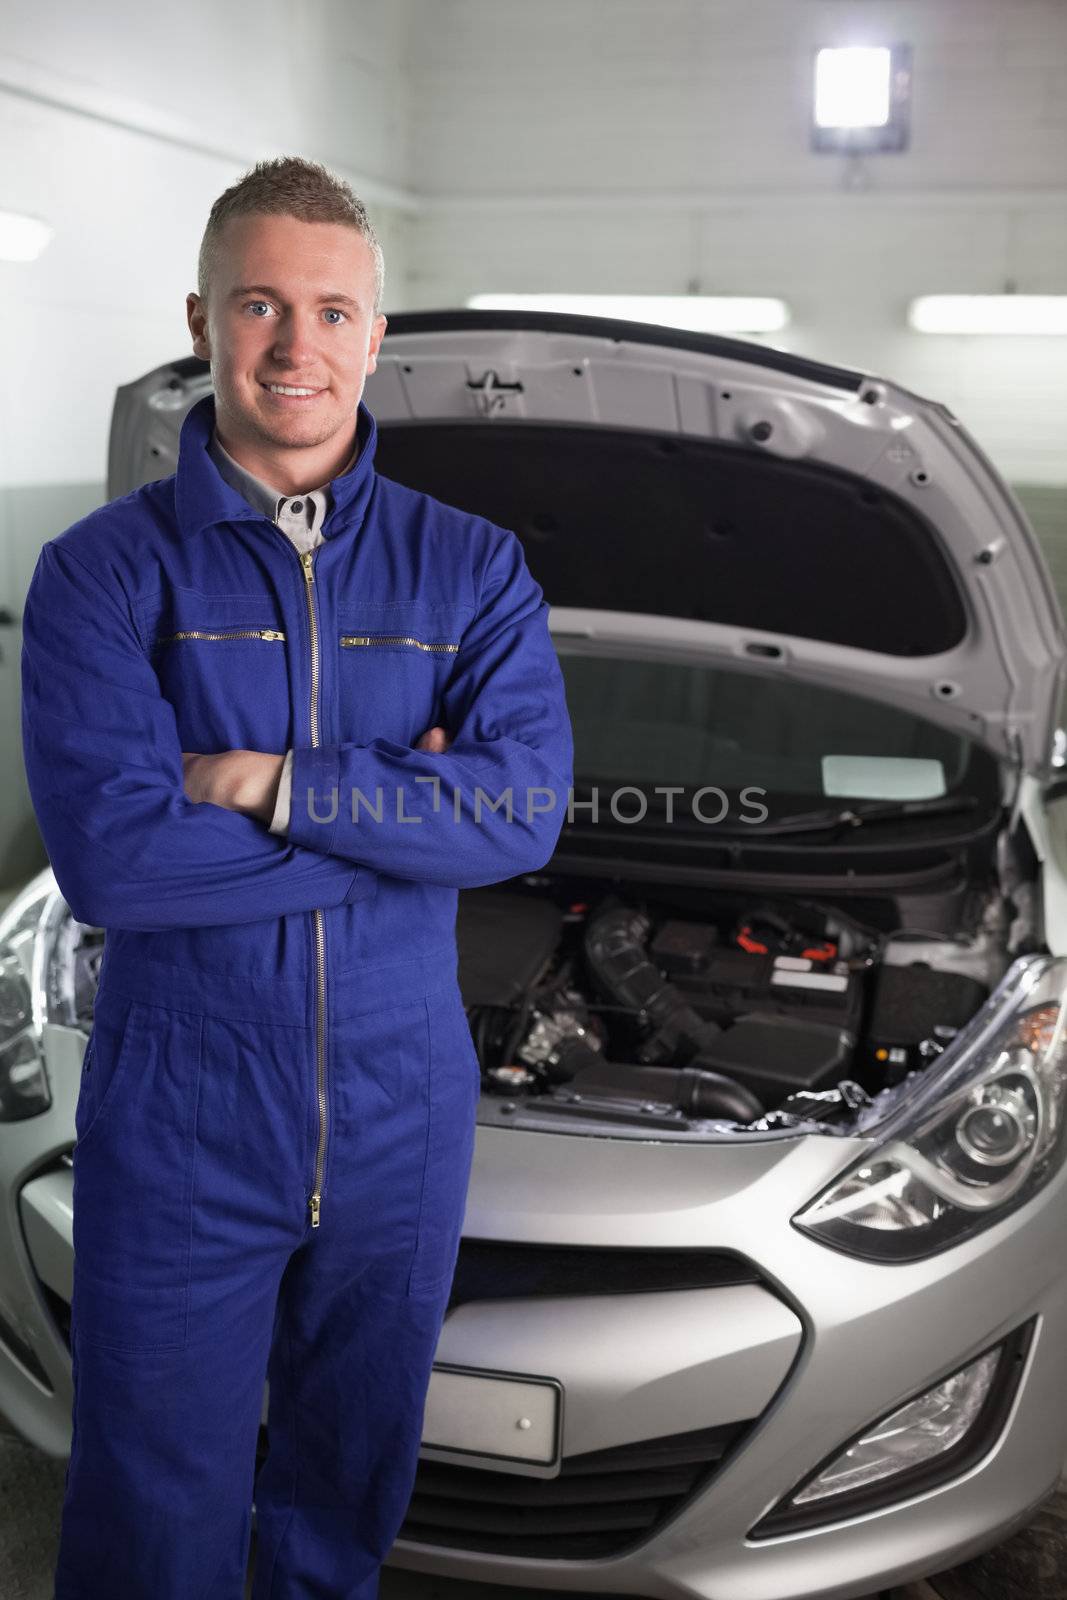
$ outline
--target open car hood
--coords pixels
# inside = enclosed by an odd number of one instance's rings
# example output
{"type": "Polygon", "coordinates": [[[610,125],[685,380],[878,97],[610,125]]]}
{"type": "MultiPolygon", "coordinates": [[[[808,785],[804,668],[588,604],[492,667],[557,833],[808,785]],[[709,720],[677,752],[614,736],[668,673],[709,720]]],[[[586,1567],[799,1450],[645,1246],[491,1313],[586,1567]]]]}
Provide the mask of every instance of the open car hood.
{"type": "MultiPolygon", "coordinates": [[[[826,366],[760,345],[636,323],[537,313],[446,311],[394,315],[364,397],[379,426],[378,467],[384,474],[516,531],[550,603],[554,632],[720,659],[748,671],[780,672],[880,700],[978,740],[1014,765],[1048,774],[1067,659],[1067,636],[1048,568],[1024,512],[991,464],[947,408],[876,377],[826,366]]],[[[207,363],[186,357],[118,390],[112,422],[108,490],[111,497],[173,471],[184,413],[212,386],[207,363]]]]}

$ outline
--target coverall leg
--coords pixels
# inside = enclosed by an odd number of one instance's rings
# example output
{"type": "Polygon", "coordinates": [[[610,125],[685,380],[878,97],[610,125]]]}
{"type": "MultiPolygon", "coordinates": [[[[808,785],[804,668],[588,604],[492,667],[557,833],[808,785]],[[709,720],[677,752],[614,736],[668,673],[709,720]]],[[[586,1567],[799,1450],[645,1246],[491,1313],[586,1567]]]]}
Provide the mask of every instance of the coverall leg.
{"type": "Polygon", "coordinates": [[[266,1377],[270,1383],[269,1453],[254,1490],[258,1540],[254,1600],[372,1600],[380,1568],[406,1513],[417,1462],[426,1390],[455,1265],[474,1140],[479,1070],[457,984],[419,1000],[361,1010],[358,994],[336,994],[329,1032],[326,1085],[329,1125],[321,1226],[311,1229],[308,1210],[319,1125],[314,1028],[243,1015],[235,992],[232,1015],[159,1006],[112,991],[104,974],[79,1095],[75,1154],[74,1429],[55,1578],[55,1600],[242,1600],[249,1548],[255,1449],[266,1377]]]}

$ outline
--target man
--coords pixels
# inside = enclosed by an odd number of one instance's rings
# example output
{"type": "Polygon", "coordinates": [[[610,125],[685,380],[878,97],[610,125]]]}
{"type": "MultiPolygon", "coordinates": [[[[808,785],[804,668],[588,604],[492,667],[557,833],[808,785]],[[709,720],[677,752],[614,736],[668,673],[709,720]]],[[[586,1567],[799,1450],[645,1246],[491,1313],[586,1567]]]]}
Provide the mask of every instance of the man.
{"type": "Polygon", "coordinates": [[[572,740],[544,602],[514,534],[376,475],[374,421],[360,399],[382,343],[381,251],[363,208],[345,185],[311,162],[262,162],[214,203],[187,312],[195,353],[210,359],[215,391],[184,419],[176,474],[104,506],[43,547],[24,610],[24,748],[31,793],[58,882],[76,917],[108,932],[78,1105],[74,1163],[73,1436],[55,1581],[55,1600],[241,1600],[248,1553],[255,1448],[265,1376],[270,1384],[269,1453],[256,1485],[256,1600],[370,1598],[411,1496],[429,1374],[455,1264],[472,1151],[480,1072],[456,981],[456,891],[541,867],[557,841],[571,778],[572,740]]]}

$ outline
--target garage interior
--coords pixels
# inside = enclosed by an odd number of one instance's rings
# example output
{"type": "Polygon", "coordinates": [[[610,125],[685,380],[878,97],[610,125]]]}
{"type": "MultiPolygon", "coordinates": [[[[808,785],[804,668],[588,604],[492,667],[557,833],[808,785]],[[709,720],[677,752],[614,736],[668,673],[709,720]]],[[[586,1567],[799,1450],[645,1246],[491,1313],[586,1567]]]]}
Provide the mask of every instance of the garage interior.
{"type": "MultiPolygon", "coordinates": [[[[7,382],[0,386],[0,895],[6,906],[47,863],[23,770],[19,671],[22,605],[42,545],[107,500],[108,441],[116,390],[189,350],[184,311],[205,216],[213,198],[264,157],[300,153],[342,175],[366,203],[386,255],[386,315],[472,308],[582,313],[695,329],[876,377],[945,404],[963,423],[1022,506],[1067,612],[1067,7],[1062,0],[538,0],[275,0],[167,8],[149,3],[0,0],[0,269],[7,382]]],[[[0,1418],[0,1597],[49,1600],[65,1464],[34,1449],[0,1418]]],[[[870,1600],[1062,1600],[1067,1594],[1063,1495],[1042,1509],[1029,1534],[870,1600]]],[[[479,1590],[520,1591],[386,1567],[381,1595],[479,1600],[479,1590]]]]}

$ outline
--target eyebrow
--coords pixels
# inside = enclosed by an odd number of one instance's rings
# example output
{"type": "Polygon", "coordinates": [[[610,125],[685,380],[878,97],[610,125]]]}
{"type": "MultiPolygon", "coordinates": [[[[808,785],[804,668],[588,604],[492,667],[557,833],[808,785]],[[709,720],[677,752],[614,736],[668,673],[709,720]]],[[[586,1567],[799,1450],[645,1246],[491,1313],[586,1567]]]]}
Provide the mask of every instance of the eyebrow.
{"type": "MultiPolygon", "coordinates": [[[[237,299],[253,293],[268,295],[274,299],[283,300],[284,296],[277,290],[267,285],[258,284],[237,287],[231,292],[230,299],[237,299]]],[[[329,303],[349,306],[354,309],[359,309],[359,303],[348,296],[339,292],[328,292],[319,296],[318,303],[323,304],[329,303]]]]}

